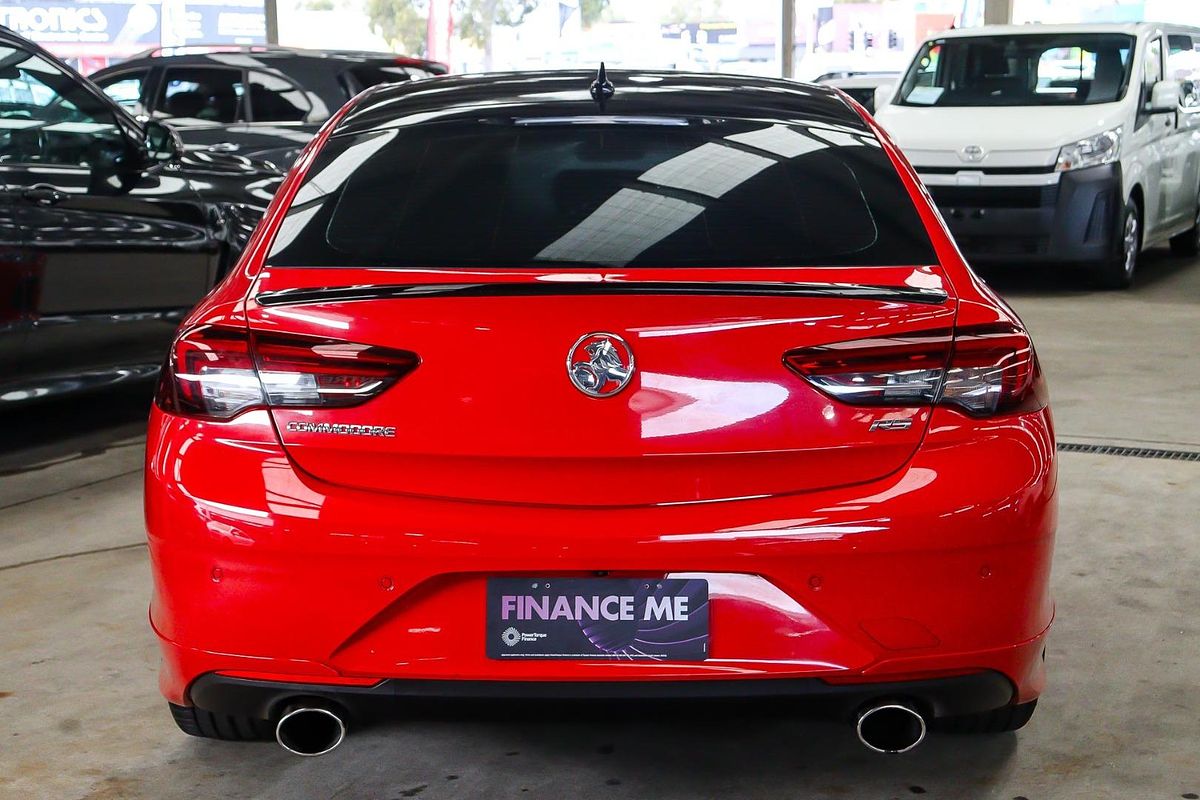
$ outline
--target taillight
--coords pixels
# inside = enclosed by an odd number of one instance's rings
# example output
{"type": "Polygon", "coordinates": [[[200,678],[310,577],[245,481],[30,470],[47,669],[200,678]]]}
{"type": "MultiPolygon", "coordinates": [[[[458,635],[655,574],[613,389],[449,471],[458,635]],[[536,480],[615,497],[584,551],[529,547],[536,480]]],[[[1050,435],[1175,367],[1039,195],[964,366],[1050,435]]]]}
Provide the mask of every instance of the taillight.
{"type": "Polygon", "coordinates": [[[789,352],[785,356],[785,363],[821,391],[835,398],[854,405],[882,405],[891,406],[924,405],[934,402],[944,370],[951,342],[951,333],[947,330],[912,336],[881,339],[859,340],[789,352]]]}
{"type": "Polygon", "coordinates": [[[992,325],[965,329],[955,334],[951,361],[943,380],[939,402],[948,405],[954,405],[974,416],[989,416],[1008,413],[1039,410],[1048,403],[1047,389],[1031,340],[1025,332],[1008,325],[992,325]]]}
{"type": "Polygon", "coordinates": [[[190,330],[174,341],[155,400],[162,409],[181,415],[224,420],[252,407],[347,407],[371,399],[413,370],[420,363],[417,356],[411,352],[313,337],[273,334],[252,334],[240,329],[206,326],[190,330]]]}
{"type": "Polygon", "coordinates": [[[948,330],[884,339],[860,340],[787,352],[783,361],[821,392],[851,405],[902,406],[938,404],[952,406],[975,417],[1041,409],[1047,402],[1045,386],[1030,339],[1021,329],[1005,324],[963,328],[951,336],[948,330]]]}
{"type": "Polygon", "coordinates": [[[156,403],[165,410],[182,415],[219,419],[227,419],[247,408],[263,404],[263,391],[254,366],[247,333],[242,331],[212,327],[192,329],[175,341],[160,380],[156,403]]]}

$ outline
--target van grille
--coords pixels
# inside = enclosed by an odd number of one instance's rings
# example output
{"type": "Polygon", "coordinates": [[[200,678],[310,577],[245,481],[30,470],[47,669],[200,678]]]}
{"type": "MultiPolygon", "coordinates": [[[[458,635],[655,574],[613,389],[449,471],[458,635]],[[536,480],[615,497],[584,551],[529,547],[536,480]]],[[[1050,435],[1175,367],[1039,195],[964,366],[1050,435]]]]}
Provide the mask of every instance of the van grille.
{"type": "Polygon", "coordinates": [[[967,254],[982,254],[990,256],[1035,256],[1047,254],[1050,250],[1050,238],[1045,236],[992,235],[994,236],[955,236],[956,241],[961,249],[967,254]]]}
{"type": "Polygon", "coordinates": [[[944,209],[960,207],[975,208],[1036,208],[1055,205],[1058,186],[1034,187],[1021,186],[1017,187],[1007,186],[989,187],[933,186],[929,189],[936,203],[944,209]]]}

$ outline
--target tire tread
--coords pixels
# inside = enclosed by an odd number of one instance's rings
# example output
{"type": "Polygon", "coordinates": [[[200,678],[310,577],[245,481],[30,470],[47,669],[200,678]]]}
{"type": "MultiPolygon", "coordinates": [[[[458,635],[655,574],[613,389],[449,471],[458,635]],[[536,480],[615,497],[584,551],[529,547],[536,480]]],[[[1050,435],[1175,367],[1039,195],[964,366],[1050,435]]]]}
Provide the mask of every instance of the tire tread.
{"type": "Polygon", "coordinates": [[[1126,274],[1124,264],[1124,252],[1122,248],[1123,234],[1127,219],[1131,214],[1136,215],[1139,227],[1139,255],[1137,261],[1140,261],[1141,238],[1144,234],[1143,226],[1144,222],[1141,210],[1137,203],[1131,200],[1124,206],[1119,216],[1120,221],[1115,234],[1114,250],[1111,255],[1095,265],[1092,274],[1093,283],[1100,288],[1107,290],[1121,290],[1130,288],[1136,276],[1137,263],[1135,262],[1135,275],[1126,274]]]}

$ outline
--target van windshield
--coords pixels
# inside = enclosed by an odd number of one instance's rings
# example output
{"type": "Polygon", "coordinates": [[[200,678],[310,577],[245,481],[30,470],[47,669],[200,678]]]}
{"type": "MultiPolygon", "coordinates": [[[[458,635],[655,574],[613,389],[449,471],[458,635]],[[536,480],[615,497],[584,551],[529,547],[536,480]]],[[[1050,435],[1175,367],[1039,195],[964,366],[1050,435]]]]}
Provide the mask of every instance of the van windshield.
{"type": "Polygon", "coordinates": [[[939,39],[925,43],[903,80],[899,99],[903,105],[944,107],[1078,105],[1114,102],[1122,98],[1130,78],[1134,37],[1123,34],[1079,34],[1023,34],[939,39]]]}

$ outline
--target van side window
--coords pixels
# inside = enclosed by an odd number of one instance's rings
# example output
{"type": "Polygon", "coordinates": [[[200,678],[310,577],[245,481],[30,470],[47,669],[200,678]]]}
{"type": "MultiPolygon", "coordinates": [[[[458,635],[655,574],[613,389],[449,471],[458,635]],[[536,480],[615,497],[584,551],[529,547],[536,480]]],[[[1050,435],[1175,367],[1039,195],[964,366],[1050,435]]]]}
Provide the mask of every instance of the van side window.
{"type": "Polygon", "coordinates": [[[1187,111],[1200,111],[1200,48],[1200,37],[1176,34],[1168,36],[1168,48],[1166,78],[1181,81],[1181,106],[1187,111]]]}
{"type": "Polygon", "coordinates": [[[1163,66],[1162,57],[1163,43],[1161,37],[1156,37],[1147,43],[1143,56],[1142,81],[1140,91],[1140,97],[1135,127],[1140,128],[1151,118],[1146,109],[1150,101],[1154,85],[1163,79],[1163,66]]]}
{"type": "Polygon", "coordinates": [[[1145,101],[1149,101],[1149,94],[1155,84],[1163,80],[1162,57],[1162,38],[1155,38],[1148,43],[1144,58],[1144,76],[1143,85],[1145,97],[1145,101]]]}

